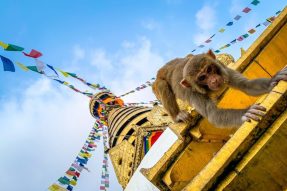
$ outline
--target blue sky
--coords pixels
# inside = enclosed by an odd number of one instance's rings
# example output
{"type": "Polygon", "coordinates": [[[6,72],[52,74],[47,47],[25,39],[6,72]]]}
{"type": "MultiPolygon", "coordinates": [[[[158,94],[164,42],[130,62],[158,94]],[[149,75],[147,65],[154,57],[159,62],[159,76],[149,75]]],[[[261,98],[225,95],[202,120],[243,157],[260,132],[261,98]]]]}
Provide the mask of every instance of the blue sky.
{"type": "MultiPolygon", "coordinates": [[[[78,1],[34,0],[1,0],[0,22],[1,26],[0,41],[23,46],[28,53],[32,48],[42,52],[41,61],[67,71],[76,73],[91,82],[102,84],[109,88],[117,95],[127,92],[155,76],[156,72],[164,63],[176,57],[182,57],[190,53],[193,48],[213,34],[238,14],[244,16],[234,26],[226,27],[226,31],[222,34],[217,34],[210,46],[195,52],[200,53],[210,48],[216,49],[243,34],[286,6],[287,0],[278,0],[274,1],[262,0],[256,7],[250,4],[251,0],[205,0],[201,1],[175,0],[140,1],[132,0],[115,1],[89,0],[78,1]],[[245,14],[240,11],[247,6],[253,9],[250,13],[245,14]]],[[[88,110],[88,98],[33,72],[25,72],[16,67],[16,73],[4,72],[0,65],[0,150],[2,154],[0,166],[0,181],[1,189],[10,191],[23,190],[35,191],[44,190],[65,172],[74,159],[89,133],[94,121],[88,110]]],[[[102,148],[100,145],[87,165],[92,172],[83,172],[75,189],[87,191],[98,190],[100,179],[100,169],[102,158],[102,148]]],[[[262,32],[266,28],[262,27],[254,34],[242,42],[225,49],[224,52],[232,54],[237,60],[240,55],[240,47],[247,49],[250,45],[262,32]]],[[[148,101],[155,99],[149,87],[142,91],[125,97],[123,101],[130,102],[148,101]]],[[[1,49],[0,54],[9,58],[27,65],[33,65],[34,61],[24,56],[19,52],[6,52],[1,49]]],[[[111,169],[111,190],[121,190],[111,169]]],[[[90,89],[69,78],[63,78],[82,90],[90,89]]]]}

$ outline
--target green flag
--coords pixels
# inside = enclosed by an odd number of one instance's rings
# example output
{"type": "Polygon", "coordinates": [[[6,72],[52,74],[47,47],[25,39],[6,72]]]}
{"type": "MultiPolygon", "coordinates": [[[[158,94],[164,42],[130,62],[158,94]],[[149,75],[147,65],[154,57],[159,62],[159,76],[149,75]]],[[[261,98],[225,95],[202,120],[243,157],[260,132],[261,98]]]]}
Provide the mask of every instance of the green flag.
{"type": "Polygon", "coordinates": [[[22,51],[25,49],[23,48],[15,45],[9,44],[8,45],[5,49],[7,51],[22,51]]]}

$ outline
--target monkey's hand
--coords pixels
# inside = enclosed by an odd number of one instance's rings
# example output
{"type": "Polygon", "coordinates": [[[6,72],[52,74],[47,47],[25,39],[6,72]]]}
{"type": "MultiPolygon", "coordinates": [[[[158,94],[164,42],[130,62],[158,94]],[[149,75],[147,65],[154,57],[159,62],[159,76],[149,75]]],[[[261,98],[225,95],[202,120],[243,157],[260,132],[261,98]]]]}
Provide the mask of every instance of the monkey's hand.
{"type": "Polygon", "coordinates": [[[253,104],[255,105],[252,105],[242,117],[241,119],[243,122],[248,121],[246,122],[251,122],[251,120],[260,121],[261,117],[265,115],[266,108],[257,104],[253,104]]]}
{"type": "Polygon", "coordinates": [[[190,114],[186,111],[180,111],[177,115],[175,119],[175,122],[182,122],[186,123],[191,122],[192,118],[190,114]]]}
{"type": "Polygon", "coordinates": [[[274,76],[272,77],[270,83],[270,87],[271,89],[278,84],[279,81],[282,80],[287,81],[287,66],[286,66],[274,76]]]}

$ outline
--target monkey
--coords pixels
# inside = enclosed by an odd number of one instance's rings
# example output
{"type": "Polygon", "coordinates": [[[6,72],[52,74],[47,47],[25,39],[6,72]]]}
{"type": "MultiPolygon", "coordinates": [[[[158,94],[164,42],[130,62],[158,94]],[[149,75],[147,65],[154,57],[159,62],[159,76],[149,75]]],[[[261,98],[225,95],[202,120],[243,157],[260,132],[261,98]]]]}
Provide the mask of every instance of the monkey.
{"type": "Polygon", "coordinates": [[[244,109],[228,109],[218,108],[212,95],[222,91],[228,87],[231,87],[240,90],[249,95],[254,96],[258,96],[270,92],[275,85],[281,80],[287,81],[287,67],[284,68],[271,78],[261,78],[250,80],[246,78],[239,72],[229,68],[215,58],[216,57],[212,50],[208,50],[208,52],[183,58],[177,58],[169,62],[161,68],[159,69],[155,80],[152,86],[153,91],[158,100],[162,103],[164,107],[175,123],[176,122],[190,122],[192,119],[191,115],[185,111],[180,111],[179,107],[176,101],[177,98],[188,103],[195,108],[196,111],[217,127],[222,128],[234,127],[237,128],[246,121],[250,122],[251,120],[260,121],[261,117],[265,114],[266,108],[257,104],[252,105],[244,109]]]}

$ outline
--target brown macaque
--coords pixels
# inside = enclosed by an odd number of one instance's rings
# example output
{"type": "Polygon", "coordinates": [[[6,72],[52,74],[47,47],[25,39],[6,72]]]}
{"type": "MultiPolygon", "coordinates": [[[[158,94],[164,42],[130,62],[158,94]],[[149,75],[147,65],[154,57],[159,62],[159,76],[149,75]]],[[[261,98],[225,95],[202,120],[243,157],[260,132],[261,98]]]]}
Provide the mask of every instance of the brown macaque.
{"type": "Polygon", "coordinates": [[[212,100],[213,95],[223,90],[227,87],[232,87],[240,90],[249,95],[256,96],[270,92],[275,85],[281,80],[287,81],[287,69],[286,67],[271,78],[260,78],[252,80],[246,79],[242,74],[227,67],[217,60],[213,52],[210,49],[207,53],[175,59],[169,62],[158,71],[156,80],[153,85],[153,91],[164,107],[175,122],[187,122],[191,121],[191,117],[189,113],[185,111],[180,111],[176,99],[176,97],[192,105],[198,113],[205,117],[213,124],[218,127],[238,127],[245,121],[250,121],[252,120],[259,121],[261,117],[265,114],[266,109],[262,106],[255,104],[245,109],[222,109],[217,107],[213,99],[212,100]]]}

